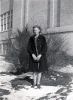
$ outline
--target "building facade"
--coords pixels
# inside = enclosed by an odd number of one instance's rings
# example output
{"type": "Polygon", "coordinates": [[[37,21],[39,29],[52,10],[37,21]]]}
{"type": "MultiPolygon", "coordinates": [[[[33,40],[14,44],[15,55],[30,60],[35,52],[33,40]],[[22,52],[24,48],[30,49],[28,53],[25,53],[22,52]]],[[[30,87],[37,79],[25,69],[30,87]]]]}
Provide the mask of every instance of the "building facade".
{"type": "Polygon", "coordinates": [[[65,44],[64,42],[65,48],[64,47],[65,51],[68,47],[69,51],[67,52],[72,55],[73,53],[73,48],[72,44],[73,40],[73,34],[72,36],[73,31],[72,27],[73,21],[73,5],[72,7],[73,1],[71,0],[0,0],[0,55],[5,55],[7,53],[8,49],[8,40],[9,38],[13,38],[14,36],[13,32],[14,34],[19,28],[21,31],[25,28],[24,27],[28,26],[29,30],[31,30],[33,26],[34,25],[36,24],[41,26],[43,30],[43,34],[44,33],[48,32],[48,34],[51,33],[68,33],[66,34],[61,35],[62,38],[65,38],[65,44]],[[68,34],[69,33],[71,34],[68,34]]]}
{"type": "Polygon", "coordinates": [[[8,40],[10,35],[12,31],[12,28],[13,24],[12,26],[13,22],[13,0],[0,0],[0,55],[5,55],[7,53],[8,49],[8,40]]]}

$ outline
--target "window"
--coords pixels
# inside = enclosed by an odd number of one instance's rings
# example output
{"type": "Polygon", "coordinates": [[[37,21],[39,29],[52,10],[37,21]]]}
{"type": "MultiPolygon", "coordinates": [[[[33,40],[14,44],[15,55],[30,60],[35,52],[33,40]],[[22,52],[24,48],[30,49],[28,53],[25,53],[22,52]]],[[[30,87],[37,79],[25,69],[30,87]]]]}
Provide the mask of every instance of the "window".
{"type": "Polygon", "coordinates": [[[3,31],[3,15],[1,15],[1,31],[3,31]]]}
{"type": "Polygon", "coordinates": [[[12,10],[10,11],[9,11],[1,15],[1,27],[0,25],[1,29],[1,33],[3,31],[7,31],[7,30],[12,28],[13,24],[12,26],[13,20],[13,10],[12,10]]]}

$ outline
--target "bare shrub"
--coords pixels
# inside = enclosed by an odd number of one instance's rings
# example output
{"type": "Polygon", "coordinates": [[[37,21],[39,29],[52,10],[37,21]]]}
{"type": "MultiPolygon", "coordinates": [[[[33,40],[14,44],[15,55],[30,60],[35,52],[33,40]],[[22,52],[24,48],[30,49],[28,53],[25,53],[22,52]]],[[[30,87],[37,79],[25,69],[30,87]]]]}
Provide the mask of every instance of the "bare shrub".
{"type": "Polygon", "coordinates": [[[13,41],[12,39],[9,39],[10,48],[8,53],[7,56],[9,56],[7,57],[8,61],[12,61],[15,64],[16,70],[19,75],[19,73],[26,72],[28,70],[28,53],[27,53],[27,43],[28,43],[28,40],[30,35],[29,33],[28,28],[25,28],[23,31],[20,31],[18,28],[17,33],[15,33],[16,35],[13,41]],[[10,58],[8,59],[8,57],[11,57],[11,60],[10,60],[10,58]]]}
{"type": "Polygon", "coordinates": [[[65,66],[70,63],[70,59],[73,59],[68,55],[67,55],[66,51],[63,51],[63,45],[64,39],[60,37],[62,35],[57,34],[55,35],[47,35],[46,39],[47,37],[47,47],[48,45],[47,56],[48,66],[55,66],[53,67],[57,66],[61,66],[61,67],[65,66]]]}

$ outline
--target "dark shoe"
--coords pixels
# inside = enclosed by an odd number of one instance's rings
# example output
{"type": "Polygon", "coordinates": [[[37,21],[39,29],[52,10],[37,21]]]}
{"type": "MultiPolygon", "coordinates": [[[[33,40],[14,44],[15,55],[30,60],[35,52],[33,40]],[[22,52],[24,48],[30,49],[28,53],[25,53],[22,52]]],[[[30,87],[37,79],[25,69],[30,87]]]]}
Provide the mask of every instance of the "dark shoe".
{"type": "Polygon", "coordinates": [[[37,86],[37,88],[39,88],[40,90],[41,87],[39,83],[37,86]]]}
{"type": "Polygon", "coordinates": [[[34,88],[35,86],[36,85],[32,85],[31,88],[34,88]]]}
{"type": "Polygon", "coordinates": [[[36,85],[37,84],[32,84],[31,88],[34,88],[36,85]]]}

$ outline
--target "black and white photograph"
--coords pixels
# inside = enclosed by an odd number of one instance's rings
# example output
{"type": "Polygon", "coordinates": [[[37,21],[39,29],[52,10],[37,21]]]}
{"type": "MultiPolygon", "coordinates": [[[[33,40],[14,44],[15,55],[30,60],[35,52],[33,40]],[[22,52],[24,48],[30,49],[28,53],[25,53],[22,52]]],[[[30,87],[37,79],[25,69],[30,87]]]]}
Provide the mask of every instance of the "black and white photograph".
{"type": "Polygon", "coordinates": [[[0,0],[0,100],[73,100],[73,0],[0,0]]]}

